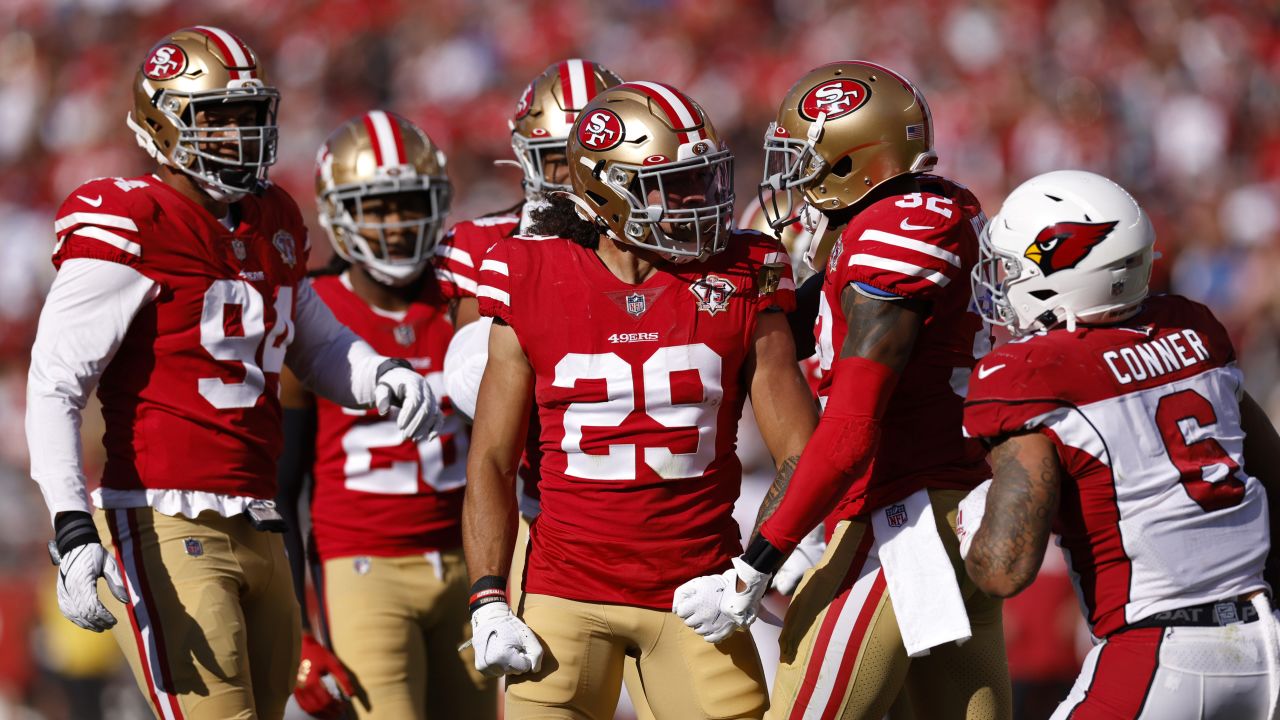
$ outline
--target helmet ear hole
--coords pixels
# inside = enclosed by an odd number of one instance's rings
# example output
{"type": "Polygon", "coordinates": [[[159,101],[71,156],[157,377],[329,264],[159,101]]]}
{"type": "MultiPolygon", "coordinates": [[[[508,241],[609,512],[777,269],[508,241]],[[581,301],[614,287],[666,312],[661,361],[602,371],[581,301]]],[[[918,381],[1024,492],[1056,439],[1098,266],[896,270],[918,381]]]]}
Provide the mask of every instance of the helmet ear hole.
{"type": "Polygon", "coordinates": [[[586,190],[585,194],[589,200],[599,207],[603,207],[607,204],[607,200],[597,193],[591,190],[586,190]]]}
{"type": "Polygon", "coordinates": [[[831,174],[840,177],[846,177],[852,172],[852,160],[850,156],[846,155],[838,161],[832,166],[831,174]]]}
{"type": "Polygon", "coordinates": [[[1041,301],[1046,301],[1055,296],[1057,292],[1050,289],[1031,290],[1028,294],[1041,301]]]}

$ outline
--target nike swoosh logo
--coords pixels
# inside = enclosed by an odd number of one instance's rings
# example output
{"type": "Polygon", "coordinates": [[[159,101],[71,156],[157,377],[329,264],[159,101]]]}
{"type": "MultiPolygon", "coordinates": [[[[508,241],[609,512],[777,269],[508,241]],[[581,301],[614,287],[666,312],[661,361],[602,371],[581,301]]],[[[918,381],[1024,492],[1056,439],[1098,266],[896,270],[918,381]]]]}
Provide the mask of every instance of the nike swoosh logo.
{"type": "Polygon", "coordinates": [[[979,367],[977,374],[979,379],[985,379],[997,371],[1007,366],[1007,363],[988,367],[979,367]]]}
{"type": "Polygon", "coordinates": [[[923,230],[934,229],[935,226],[921,225],[919,226],[910,224],[907,220],[903,219],[900,224],[900,229],[904,231],[923,230]]]}
{"type": "Polygon", "coordinates": [[[82,195],[77,195],[77,198],[89,205],[96,208],[101,206],[104,198],[100,195],[93,199],[90,199],[82,195]]]}

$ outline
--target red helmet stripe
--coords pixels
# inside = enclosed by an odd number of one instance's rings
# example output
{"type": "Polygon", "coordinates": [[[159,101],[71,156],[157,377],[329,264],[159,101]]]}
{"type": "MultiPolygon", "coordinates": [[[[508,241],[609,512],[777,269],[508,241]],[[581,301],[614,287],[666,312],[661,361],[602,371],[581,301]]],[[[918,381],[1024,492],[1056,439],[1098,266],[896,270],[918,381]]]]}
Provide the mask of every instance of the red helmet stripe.
{"type": "Polygon", "coordinates": [[[600,91],[600,83],[598,79],[596,64],[589,61],[582,61],[585,75],[586,97],[586,103],[589,103],[600,91]]]}
{"type": "Polygon", "coordinates": [[[391,130],[394,146],[399,164],[408,164],[407,152],[406,153],[400,124],[396,118],[383,113],[387,120],[391,130]]]}
{"type": "Polygon", "coordinates": [[[228,67],[240,69],[232,71],[235,79],[253,79],[256,68],[253,62],[251,53],[245,44],[235,36],[219,28],[208,26],[196,26],[195,30],[209,38],[221,54],[228,67]]]}
{"type": "Polygon", "coordinates": [[[562,95],[564,99],[566,110],[578,107],[576,104],[576,99],[573,92],[573,85],[570,76],[569,61],[563,61],[558,64],[558,71],[560,79],[562,95]]]}
{"type": "Polygon", "coordinates": [[[681,92],[665,84],[645,81],[635,81],[624,85],[639,90],[651,98],[666,114],[673,127],[681,129],[681,140],[686,143],[706,139],[706,134],[702,129],[684,130],[702,124],[702,120],[696,108],[681,92]]]}
{"type": "Polygon", "coordinates": [[[397,166],[405,163],[405,155],[403,149],[403,140],[399,135],[396,121],[385,112],[378,110],[367,112],[364,120],[375,152],[375,158],[379,167],[392,166],[397,166]]]}

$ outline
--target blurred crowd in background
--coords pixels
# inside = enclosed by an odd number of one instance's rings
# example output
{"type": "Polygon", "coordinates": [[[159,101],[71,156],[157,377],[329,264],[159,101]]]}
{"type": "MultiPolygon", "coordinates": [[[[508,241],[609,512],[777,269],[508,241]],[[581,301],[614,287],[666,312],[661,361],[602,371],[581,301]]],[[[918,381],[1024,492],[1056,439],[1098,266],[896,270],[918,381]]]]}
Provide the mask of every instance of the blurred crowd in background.
{"type": "MultiPolygon", "coordinates": [[[[576,55],[602,63],[627,79],[661,80],[681,88],[704,106],[735,153],[739,208],[754,196],[762,165],[761,138],[790,83],[811,67],[836,59],[868,59],[896,69],[920,85],[933,110],[941,173],[969,185],[993,215],[1006,192],[1031,175],[1056,168],[1083,168],[1109,175],[1132,191],[1155,220],[1160,253],[1154,286],[1208,303],[1231,330],[1250,391],[1280,416],[1280,8],[1263,0],[968,0],[960,2],[819,0],[229,0],[197,4],[155,0],[1,0],[0,7],[0,471],[0,717],[91,717],[97,697],[105,698],[108,717],[130,717],[142,707],[109,639],[79,630],[58,616],[44,545],[51,531],[37,488],[27,477],[23,406],[29,352],[43,296],[51,281],[52,219],[59,200],[88,177],[145,174],[150,163],[124,124],[135,70],[157,38],[184,25],[216,24],[239,35],[257,52],[281,95],[281,158],[271,177],[295,195],[313,219],[313,159],[320,142],[340,121],[374,106],[394,110],[420,124],[445,149],[456,190],[453,217],[458,221],[511,206],[520,196],[518,169],[493,165],[511,156],[506,123],[526,82],[554,60],[576,55]]],[[[1051,552],[1043,581],[1009,607],[1006,618],[1013,672],[1025,702],[1056,704],[1078,670],[1078,651],[1087,646],[1058,552],[1051,552]]],[[[90,478],[99,459],[100,417],[85,415],[90,478]]],[[[313,266],[328,259],[327,242],[314,243],[313,266]]],[[[1024,717],[1047,717],[1044,707],[1026,710],[1024,717]]]]}

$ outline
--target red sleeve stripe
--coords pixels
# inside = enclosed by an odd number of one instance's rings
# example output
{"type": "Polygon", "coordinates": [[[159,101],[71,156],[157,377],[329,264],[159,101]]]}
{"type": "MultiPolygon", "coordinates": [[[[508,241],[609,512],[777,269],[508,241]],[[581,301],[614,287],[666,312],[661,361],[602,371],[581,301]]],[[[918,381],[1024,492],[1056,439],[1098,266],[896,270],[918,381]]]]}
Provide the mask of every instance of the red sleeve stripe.
{"type": "Polygon", "coordinates": [[[889,271],[909,276],[921,278],[942,287],[948,286],[950,278],[943,274],[930,269],[906,262],[886,258],[876,255],[859,253],[849,258],[849,267],[859,266],[889,271]]]}
{"type": "Polygon", "coordinates": [[[706,134],[701,127],[702,119],[693,104],[679,91],[664,84],[644,81],[626,83],[627,86],[639,89],[651,98],[667,116],[673,128],[680,129],[682,142],[687,143],[706,139],[706,134]],[[697,129],[684,130],[696,127],[697,129]]]}
{"type": "Polygon", "coordinates": [[[476,293],[477,298],[489,298],[499,302],[510,308],[510,295],[506,292],[489,285],[480,285],[476,293]]]}
{"type": "Polygon", "coordinates": [[[378,110],[367,112],[364,118],[364,124],[369,135],[375,155],[375,159],[379,167],[393,167],[405,164],[402,138],[399,134],[396,124],[385,112],[378,110]]]}
{"type": "Polygon", "coordinates": [[[219,28],[208,26],[196,26],[196,30],[210,39],[222,55],[229,68],[241,68],[233,71],[233,76],[237,79],[250,79],[254,77],[256,69],[250,52],[245,44],[235,36],[219,28]]]}
{"type": "Polygon", "coordinates": [[[959,269],[962,265],[962,261],[957,255],[936,245],[908,237],[875,229],[866,229],[860,237],[860,241],[867,241],[887,244],[925,254],[945,261],[959,269]]]}
{"type": "Polygon", "coordinates": [[[56,221],[54,225],[55,233],[60,234],[66,230],[81,225],[95,225],[108,228],[113,228],[138,232],[138,227],[132,219],[123,216],[101,213],[76,212],[66,215],[56,221]]]}

